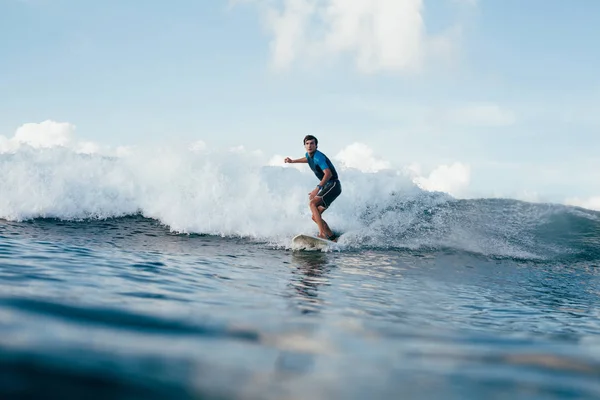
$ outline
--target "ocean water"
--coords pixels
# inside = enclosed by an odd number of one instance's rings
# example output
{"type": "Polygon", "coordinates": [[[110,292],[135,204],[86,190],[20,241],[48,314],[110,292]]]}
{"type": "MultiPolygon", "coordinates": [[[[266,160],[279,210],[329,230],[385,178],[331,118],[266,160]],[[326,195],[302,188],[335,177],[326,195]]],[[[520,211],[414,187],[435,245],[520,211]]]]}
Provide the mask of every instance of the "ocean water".
{"type": "Polygon", "coordinates": [[[0,398],[223,399],[386,399],[395,398],[460,399],[577,399],[600,398],[600,213],[562,205],[527,203],[509,199],[455,199],[447,194],[421,191],[400,171],[369,173],[340,168],[343,194],[324,215],[332,228],[342,234],[338,246],[327,251],[296,251],[290,247],[294,234],[317,232],[306,207],[307,194],[316,180],[307,170],[263,165],[260,154],[160,149],[135,150],[118,156],[84,155],[64,149],[23,149],[0,157],[0,398]]]}

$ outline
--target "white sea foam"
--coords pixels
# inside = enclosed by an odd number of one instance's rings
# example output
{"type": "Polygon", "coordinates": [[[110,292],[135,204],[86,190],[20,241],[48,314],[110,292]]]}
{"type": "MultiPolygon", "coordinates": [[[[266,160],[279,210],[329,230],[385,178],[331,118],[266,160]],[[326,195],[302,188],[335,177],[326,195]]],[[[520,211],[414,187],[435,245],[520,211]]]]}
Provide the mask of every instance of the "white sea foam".
{"type": "MultiPolygon", "coordinates": [[[[137,214],[158,220],[176,232],[245,237],[280,245],[288,245],[292,236],[298,233],[317,233],[308,208],[308,192],[315,187],[317,180],[307,165],[289,167],[260,153],[237,148],[224,151],[209,150],[202,142],[189,146],[118,149],[107,155],[83,153],[77,150],[59,146],[44,148],[20,145],[18,149],[0,154],[0,218],[17,221],[45,217],[71,220],[118,217],[137,214]]],[[[341,163],[338,168],[343,189],[342,194],[324,215],[330,226],[336,231],[345,233],[340,244],[352,248],[368,246],[398,248],[447,247],[502,256],[535,257],[531,250],[538,245],[529,233],[545,220],[545,212],[541,208],[511,217],[506,214],[508,206],[457,200],[445,193],[424,191],[418,184],[413,170],[402,171],[386,169],[375,172],[364,172],[341,163]]]]}
{"type": "MultiPolygon", "coordinates": [[[[212,152],[195,145],[191,149],[165,148],[131,149],[119,156],[104,156],[97,154],[82,154],[63,147],[40,149],[23,146],[16,152],[0,154],[0,174],[5,178],[0,181],[0,217],[11,220],[22,220],[41,217],[72,219],[115,217],[139,213],[151,218],[156,218],[176,231],[266,238],[314,230],[307,205],[308,193],[318,181],[305,164],[302,169],[266,165],[261,155],[237,149],[223,152],[212,152]]],[[[343,194],[326,214],[334,227],[345,230],[356,224],[356,211],[367,204],[378,201],[395,191],[419,191],[406,176],[392,170],[375,174],[349,169],[340,171],[343,176],[343,194]]]]}

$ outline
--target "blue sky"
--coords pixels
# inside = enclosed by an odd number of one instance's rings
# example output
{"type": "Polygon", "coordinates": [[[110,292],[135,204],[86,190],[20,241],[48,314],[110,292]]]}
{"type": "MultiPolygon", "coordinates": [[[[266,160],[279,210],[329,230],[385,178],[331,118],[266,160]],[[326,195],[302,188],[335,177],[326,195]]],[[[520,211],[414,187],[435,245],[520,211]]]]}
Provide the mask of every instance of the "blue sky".
{"type": "MultiPolygon", "coordinates": [[[[399,169],[411,165],[427,178],[441,166],[459,165],[468,167],[468,194],[519,197],[534,200],[569,201],[600,207],[600,74],[600,53],[596,42],[600,34],[600,1],[520,0],[314,0],[162,1],[0,0],[0,135],[10,139],[21,125],[49,120],[74,124],[78,139],[114,146],[201,140],[213,147],[243,146],[264,151],[266,158],[302,155],[301,138],[309,133],[319,136],[322,150],[333,156],[357,142],[369,148],[373,157],[399,169]]],[[[354,152],[346,157],[361,158],[354,152]]]]}

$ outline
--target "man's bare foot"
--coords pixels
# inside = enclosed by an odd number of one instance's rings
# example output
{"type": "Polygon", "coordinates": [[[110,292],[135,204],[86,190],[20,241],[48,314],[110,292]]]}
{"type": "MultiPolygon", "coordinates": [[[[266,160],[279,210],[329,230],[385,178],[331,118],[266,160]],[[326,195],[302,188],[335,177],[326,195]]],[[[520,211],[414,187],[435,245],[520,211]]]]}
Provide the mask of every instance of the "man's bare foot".
{"type": "Polygon", "coordinates": [[[324,234],[319,233],[318,237],[323,239],[336,242],[337,241],[337,237],[332,231],[331,235],[328,236],[324,234]]]}

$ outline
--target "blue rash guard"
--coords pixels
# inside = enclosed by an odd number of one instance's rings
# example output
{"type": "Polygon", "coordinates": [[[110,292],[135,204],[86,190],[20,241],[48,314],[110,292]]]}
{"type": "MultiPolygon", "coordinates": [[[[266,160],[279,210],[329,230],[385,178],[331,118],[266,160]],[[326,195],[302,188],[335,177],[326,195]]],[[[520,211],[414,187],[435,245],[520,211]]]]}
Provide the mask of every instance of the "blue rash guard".
{"type": "Polygon", "coordinates": [[[338,180],[338,175],[333,165],[326,155],[321,152],[317,150],[311,158],[307,152],[305,156],[311,169],[315,174],[320,182],[324,176],[324,170],[328,168],[331,170],[332,175],[329,181],[334,181],[338,180]]]}

